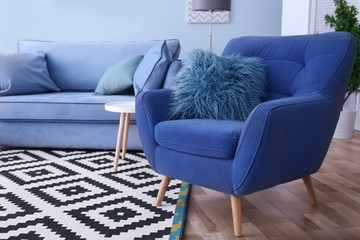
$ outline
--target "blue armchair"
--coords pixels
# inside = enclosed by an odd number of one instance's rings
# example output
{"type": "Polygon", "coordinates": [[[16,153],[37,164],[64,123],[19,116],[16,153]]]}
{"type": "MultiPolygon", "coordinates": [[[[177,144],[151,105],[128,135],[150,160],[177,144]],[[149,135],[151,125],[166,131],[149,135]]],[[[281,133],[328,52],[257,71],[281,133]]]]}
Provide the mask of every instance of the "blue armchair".
{"type": "Polygon", "coordinates": [[[235,235],[239,237],[242,233],[241,222],[241,196],[249,194],[300,178],[304,180],[312,205],[317,203],[310,176],[318,171],[328,150],[341,108],[348,80],[352,70],[356,49],[356,39],[350,34],[341,32],[323,34],[279,37],[243,37],[232,39],[223,51],[223,55],[240,54],[244,56],[254,56],[261,57],[267,65],[267,74],[268,86],[266,99],[253,110],[245,122],[225,120],[201,119],[167,120],[167,111],[172,92],[168,89],[150,91],[139,94],[136,99],[137,123],[145,154],[152,168],[164,176],[158,195],[156,205],[160,205],[171,177],[177,179],[230,194],[235,235]]]}

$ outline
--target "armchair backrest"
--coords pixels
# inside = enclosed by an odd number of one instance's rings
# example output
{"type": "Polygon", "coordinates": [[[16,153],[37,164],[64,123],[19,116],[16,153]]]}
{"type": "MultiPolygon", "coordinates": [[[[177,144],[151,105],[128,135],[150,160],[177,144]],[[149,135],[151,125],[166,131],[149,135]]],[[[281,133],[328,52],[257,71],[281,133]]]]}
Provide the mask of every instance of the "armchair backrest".
{"type": "MultiPolygon", "coordinates": [[[[343,61],[343,59],[354,59],[345,57],[346,53],[354,55],[354,51],[349,50],[348,48],[356,48],[356,41],[355,37],[348,33],[342,32],[334,32],[322,34],[281,37],[243,37],[232,39],[223,51],[223,55],[229,55],[240,54],[244,56],[254,56],[262,58],[267,65],[267,69],[268,89],[265,101],[279,98],[319,93],[323,93],[333,97],[337,93],[339,98],[343,98],[346,90],[347,82],[343,81],[344,77],[341,72],[352,72],[345,69],[353,66],[343,61]]],[[[349,76],[345,77],[348,81],[349,76]]]]}
{"type": "Polygon", "coordinates": [[[353,35],[343,32],[334,32],[331,33],[297,36],[275,37],[244,37],[231,40],[224,50],[223,55],[240,54],[244,56],[252,56],[261,57],[267,65],[268,92],[265,101],[254,109],[246,121],[238,143],[238,147],[233,164],[233,188],[237,195],[247,194],[310,175],[318,171],[324,159],[334,132],[352,69],[356,51],[356,39],[353,35]]]}

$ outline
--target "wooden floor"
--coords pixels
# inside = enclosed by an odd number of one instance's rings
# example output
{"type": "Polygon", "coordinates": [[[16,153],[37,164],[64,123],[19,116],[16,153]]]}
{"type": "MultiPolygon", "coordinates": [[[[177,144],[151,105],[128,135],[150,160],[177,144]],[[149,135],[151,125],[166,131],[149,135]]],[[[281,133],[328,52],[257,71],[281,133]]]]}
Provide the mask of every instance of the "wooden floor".
{"type": "Polygon", "coordinates": [[[360,132],[356,132],[355,138],[348,140],[333,140],[326,158],[319,172],[312,176],[313,183],[319,204],[316,208],[311,205],[303,180],[298,180],[256,193],[244,197],[242,202],[243,220],[243,238],[234,237],[230,204],[230,196],[197,186],[192,186],[191,194],[183,239],[187,240],[204,239],[208,240],[221,239],[282,239],[291,240],[302,239],[327,240],[360,239],[360,132]]]}

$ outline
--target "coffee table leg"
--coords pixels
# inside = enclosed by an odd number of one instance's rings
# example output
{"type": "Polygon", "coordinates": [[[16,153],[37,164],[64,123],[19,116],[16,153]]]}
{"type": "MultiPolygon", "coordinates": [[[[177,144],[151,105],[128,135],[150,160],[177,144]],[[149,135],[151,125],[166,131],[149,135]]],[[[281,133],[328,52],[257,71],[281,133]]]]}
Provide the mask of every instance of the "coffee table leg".
{"type": "Polygon", "coordinates": [[[126,115],[125,124],[124,129],[125,127],[123,139],[122,154],[122,159],[125,159],[127,145],[128,135],[129,128],[130,118],[131,113],[126,113],[126,115]]]}
{"type": "Polygon", "coordinates": [[[125,113],[121,113],[119,125],[117,140],[115,156],[114,167],[114,172],[117,172],[117,170],[119,158],[121,146],[121,142],[124,128],[125,118],[126,114],[125,113]]]}

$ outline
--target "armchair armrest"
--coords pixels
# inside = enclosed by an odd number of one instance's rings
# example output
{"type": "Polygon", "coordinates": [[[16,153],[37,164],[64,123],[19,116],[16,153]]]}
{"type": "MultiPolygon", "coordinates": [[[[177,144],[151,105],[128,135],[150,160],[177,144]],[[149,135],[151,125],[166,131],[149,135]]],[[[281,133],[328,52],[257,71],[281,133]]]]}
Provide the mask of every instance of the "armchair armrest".
{"type": "Polygon", "coordinates": [[[247,120],[240,138],[233,164],[233,172],[232,177],[233,191],[235,195],[244,195],[290,181],[307,176],[317,171],[320,167],[323,161],[331,141],[332,137],[338,118],[341,105],[336,101],[328,99],[324,94],[315,94],[311,95],[284,98],[265,102],[255,108],[247,120]]]}
{"type": "Polygon", "coordinates": [[[147,159],[154,170],[157,170],[155,165],[154,158],[155,151],[157,144],[155,140],[154,129],[156,124],[162,121],[167,120],[167,111],[169,106],[172,90],[168,89],[159,89],[150,91],[142,92],[136,97],[136,112],[137,124],[141,141],[146,154],[147,159]]]}

